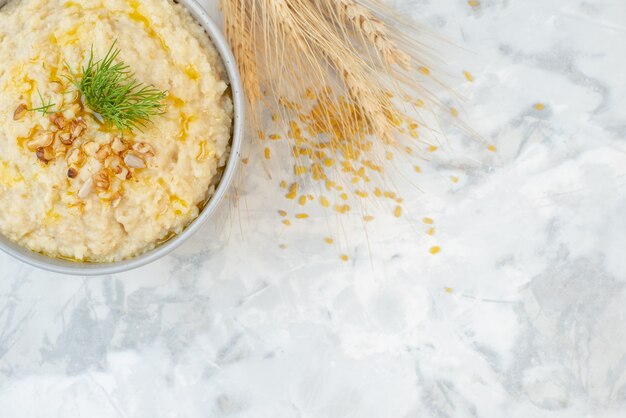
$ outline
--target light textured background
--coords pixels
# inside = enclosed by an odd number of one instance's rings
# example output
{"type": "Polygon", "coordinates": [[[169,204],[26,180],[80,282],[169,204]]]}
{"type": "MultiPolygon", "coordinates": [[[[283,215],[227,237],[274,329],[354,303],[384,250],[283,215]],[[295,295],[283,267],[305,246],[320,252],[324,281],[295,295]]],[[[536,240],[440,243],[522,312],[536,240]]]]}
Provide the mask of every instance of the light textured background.
{"type": "Polygon", "coordinates": [[[0,418],[69,417],[190,417],[350,417],[359,418],[400,417],[626,417],[626,62],[626,3],[622,0],[481,0],[479,9],[471,9],[465,0],[397,0],[396,6],[468,51],[448,63],[458,81],[454,87],[466,96],[465,112],[473,127],[499,150],[492,155],[475,144],[450,137],[449,147],[431,162],[416,188],[402,184],[407,221],[395,220],[380,209],[365,235],[359,222],[341,221],[342,234],[322,211],[290,228],[282,228],[275,211],[287,205],[276,185],[263,174],[257,148],[249,150],[250,165],[241,173],[239,210],[226,204],[218,217],[172,256],[133,273],[99,278],[75,278],[45,274],[0,254],[0,418]],[[436,219],[437,234],[430,238],[417,220],[426,215],[436,219]],[[325,245],[323,236],[336,235],[342,248],[325,245]],[[476,83],[463,83],[461,68],[473,72],[476,83]],[[429,246],[441,245],[441,254],[429,255],[429,246]],[[339,261],[339,252],[350,254],[349,263],[339,261]],[[546,103],[543,112],[532,109],[535,102],[546,103]],[[448,181],[451,174],[461,178],[457,185],[448,181]]]}

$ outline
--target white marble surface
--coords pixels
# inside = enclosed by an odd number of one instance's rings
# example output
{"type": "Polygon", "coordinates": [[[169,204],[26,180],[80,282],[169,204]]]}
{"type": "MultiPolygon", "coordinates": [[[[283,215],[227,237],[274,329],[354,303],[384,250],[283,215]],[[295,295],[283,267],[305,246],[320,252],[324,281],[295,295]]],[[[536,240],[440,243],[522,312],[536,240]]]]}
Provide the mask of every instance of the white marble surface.
{"type": "Polygon", "coordinates": [[[419,189],[401,185],[409,218],[434,217],[438,234],[427,238],[422,224],[396,221],[381,211],[364,236],[360,223],[344,219],[341,250],[322,242],[336,227],[323,212],[283,230],[275,212],[285,202],[274,181],[264,176],[255,147],[250,152],[251,164],[241,173],[239,207],[225,205],[219,217],[173,255],[136,272],[100,278],[65,277],[34,270],[0,254],[0,418],[74,417],[253,417],[257,418],[308,417],[626,417],[626,4],[623,0],[481,0],[479,9],[471,9],[464,0],[397,0],[395,4],[469,51],[450,68],[468,69],[477,77],[474,84],[458,82],[457,89],[467,96],[464,108],[476,131],[499,148],[497,154],[481,152],[483,147],[451,137],[449,147],[420,178],[419,189]],[[433,257],[427,248],[439,244],[443,252],[433,257]],[[338,260],[339,251],[349,253],[349,263],[338,260]],[[543,112],[532,109],[535,102],[546,103],[543,112]],[[461,177],[458,184],[449,182],[449,174],[461,177]]]}

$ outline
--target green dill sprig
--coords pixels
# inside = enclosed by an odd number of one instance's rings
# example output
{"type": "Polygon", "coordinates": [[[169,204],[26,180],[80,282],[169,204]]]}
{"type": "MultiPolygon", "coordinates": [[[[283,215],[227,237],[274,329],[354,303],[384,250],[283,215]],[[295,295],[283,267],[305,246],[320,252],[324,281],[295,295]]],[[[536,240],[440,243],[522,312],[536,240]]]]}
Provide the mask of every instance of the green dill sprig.
{"type": "Polygon", "coordinates": [[[43,115],[47,115],[53,113],[55,113],[50,111],[52,107],[56,106],[56,103],[52,103],[50,97],[46,103],[39,89],[37,89],[37,92],[42,105],[40,107],[36,108],[27,109],[28,111],[39,112],[43,114],[43,115]]]}
{"type": "Polygon", "coordinates": [[[108,123],[115,126],[121,131],[142,130],[153,117],[164,113],[164,100],[167,93],[142,83],[135,79],[135,74],[130,71],[130,67],[121,61],[115,62],[120,53],[115,41],[103,59],[98,61],[94,60],[94,51],[92,46],[89,60],[86,66],[82,67],[82,74],[80,78],[75,74],[67,63],[65,64],[70,73],[69,80],[81,94],[83,102],[93,111],[99,115],[108,123]]]}

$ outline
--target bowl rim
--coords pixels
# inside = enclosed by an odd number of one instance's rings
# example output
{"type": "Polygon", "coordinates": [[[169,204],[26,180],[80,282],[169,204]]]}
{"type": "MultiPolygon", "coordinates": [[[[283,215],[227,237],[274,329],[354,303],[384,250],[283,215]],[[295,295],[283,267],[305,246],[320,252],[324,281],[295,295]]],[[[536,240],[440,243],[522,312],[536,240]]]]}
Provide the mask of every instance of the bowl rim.
{"type": "MultiPolygon", "coordinates": [[[[83,263],[68,261],[39,254],[17,244],[0,234],[0,250],[13,257],[31,266],[51,272],[71,275],[86,276],[108,275],[133,270],[153,262],[170,253],[181,245],[201,227],[215,212],[225,197],[236,172],[238,166],[243,138],[245,117],[245,101],[241,79],[235,59],[229,45],[215,22],[209,16],[205,9],[195,0],[176,0],[177,3],[187,8],[196,22],[200,24],[213,43],[222,60],[229,80],[234,109],[230,154],[226,163],[224,171],[214,193],[196,218],[179,234],[145,253],[127,260],[109,263],[83,263]]],[[[0,0],[0,8],[8,1],[0,0]]]]}

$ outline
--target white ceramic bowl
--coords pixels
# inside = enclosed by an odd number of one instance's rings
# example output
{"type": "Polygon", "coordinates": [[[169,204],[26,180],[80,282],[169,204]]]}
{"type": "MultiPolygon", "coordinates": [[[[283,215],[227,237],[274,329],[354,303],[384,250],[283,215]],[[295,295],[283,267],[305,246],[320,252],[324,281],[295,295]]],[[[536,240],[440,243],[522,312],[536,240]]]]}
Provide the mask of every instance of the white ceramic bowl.
{"type": "MultiPolygon", "coordinates": [[[[234,105],[233,137],[231,143],[231,152],[221,179],[214,194],[196,219],[180,234],[174,237],[153,250],[131,259],[113,263],[77,263],[49,257],[33,252],[12,242],[0,234],[0,250],[30,265],[53,272],[76,275],[102,275],[123,272],[143,266],[160,258],[174,250],[199,229],[213,214],[224,197],[232,181],[238,164],[244,128],[244,96],[240,77],[235,60],[228,44],[217,26],[202,7],[194,0],[177,0],[177,2],[187,8],[195,19],[204,29],[213,42],[224,63],[229,79],[234,105]]],[[[0,0],[0,8],[6,4],[8,0],[0,0]]]]}

